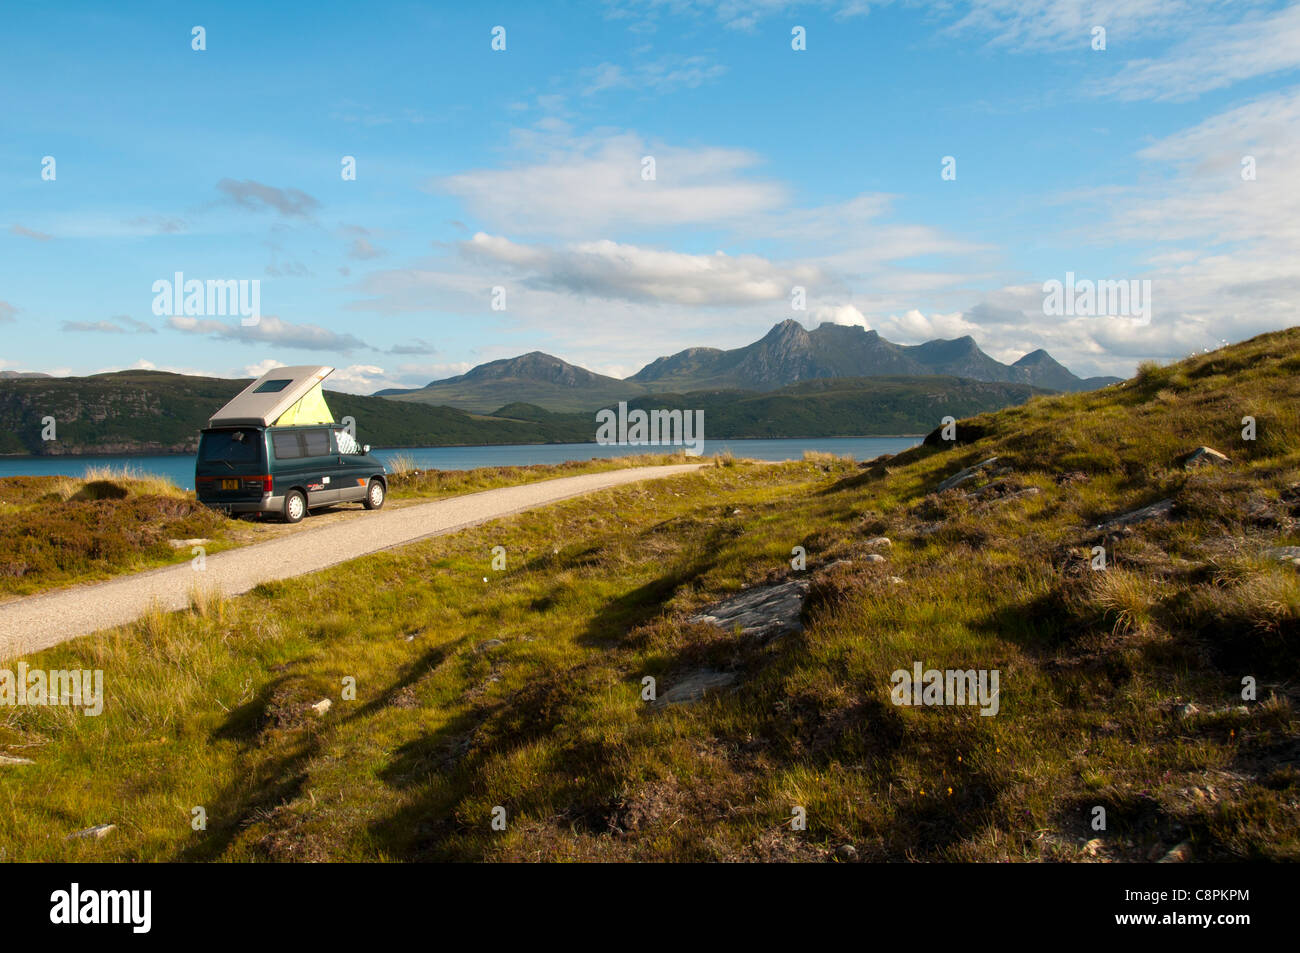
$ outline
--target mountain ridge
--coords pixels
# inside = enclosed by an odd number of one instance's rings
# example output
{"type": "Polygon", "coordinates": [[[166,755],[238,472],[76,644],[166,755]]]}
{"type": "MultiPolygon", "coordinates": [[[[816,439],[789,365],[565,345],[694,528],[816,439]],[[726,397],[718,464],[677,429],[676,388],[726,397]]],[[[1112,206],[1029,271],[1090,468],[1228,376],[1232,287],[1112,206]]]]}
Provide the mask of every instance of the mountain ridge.
{"type": "Polygon", "coordinates": [[[1120,380],[1109,377],[1080,378],[1040,348],[1025,355],[1012,364],[1004,364],[984,352],[972,336],[932,340],[913,345],[899,345],[882,338],[877,331],[855,326],[823,324],[811,330],[792,318],[777,323],[761,339],[739,348],[691,347],[657,358],[623,380],[599,374],[540,351],[488,362],[454,377],[432,381],[420,388],[379,390],[373,395],[423,403],[436,403],[476,412],[490,412],[506,403],[529,403],[559,412],[586,411],[613,401],[666,391],[678,393],[703,390],[770,391],[811,380],[878,377],[939,377],[1026,385],[1047,390],[1071,392],[1094,389],[1120,380]]]}

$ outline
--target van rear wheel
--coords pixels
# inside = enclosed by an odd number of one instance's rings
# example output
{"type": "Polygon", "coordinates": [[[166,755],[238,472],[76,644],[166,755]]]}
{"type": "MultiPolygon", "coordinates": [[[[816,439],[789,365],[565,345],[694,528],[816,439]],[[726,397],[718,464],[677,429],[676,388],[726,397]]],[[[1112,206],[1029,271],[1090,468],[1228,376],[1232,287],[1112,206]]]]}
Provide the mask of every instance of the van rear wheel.
{"type": "Polygon", "coordinates": [[[286,496],[283,509],[283,516],[286,522],[292,524],[301,522],[307,511],[306,499],[303,493],[297,490],[291,490],[286,496]]]}
{"type": "Polygon", "coordinates": [[[374,510],[381,508],[384,503],[386,495],[383,482],[373,477],[369,483],[364,502],[365,509],[374,510]]]}

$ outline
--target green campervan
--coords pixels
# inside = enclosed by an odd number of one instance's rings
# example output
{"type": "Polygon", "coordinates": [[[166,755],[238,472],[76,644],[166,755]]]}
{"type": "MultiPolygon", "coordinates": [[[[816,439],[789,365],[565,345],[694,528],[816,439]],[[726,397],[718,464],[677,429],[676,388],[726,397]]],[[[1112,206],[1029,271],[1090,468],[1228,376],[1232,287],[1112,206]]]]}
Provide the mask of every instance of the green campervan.
{"type": "Polygon", "coordinates": [[[289,523],[298,523],[310,509],[346,502],[360,502],[368,509],[380,509],[387,495],[387,471],[381,462],[369,454],[369,446],[359,446],[348,428],[336,424],[324,398],[321,383],[335,369],[322,366],[277,367],[258,378],[208,420],[208,426],[202,430],[196,464],[195,488],[200,503],[233,514],[279,514],[289,523]]]}

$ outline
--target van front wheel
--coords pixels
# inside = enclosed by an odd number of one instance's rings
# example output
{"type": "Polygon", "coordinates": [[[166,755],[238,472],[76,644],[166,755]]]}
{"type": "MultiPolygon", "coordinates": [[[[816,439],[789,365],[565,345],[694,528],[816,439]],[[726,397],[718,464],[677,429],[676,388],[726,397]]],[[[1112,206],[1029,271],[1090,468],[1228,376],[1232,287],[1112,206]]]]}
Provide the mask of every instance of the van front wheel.
{"type": "Polygon", "coordinates": [[[384,504],[386,493],[382,481],[372,478],[369,483],[364,502],[365,509],[374,510],[381,508],[384,504]]]}
{"type": "Polygon", "coordinates": [[[307,511],[306,499],[303,493],[297,490],[292,490],[286,496],[283,509],[283,516],[286,522],[293,524],[301,522],[307,511]]]}

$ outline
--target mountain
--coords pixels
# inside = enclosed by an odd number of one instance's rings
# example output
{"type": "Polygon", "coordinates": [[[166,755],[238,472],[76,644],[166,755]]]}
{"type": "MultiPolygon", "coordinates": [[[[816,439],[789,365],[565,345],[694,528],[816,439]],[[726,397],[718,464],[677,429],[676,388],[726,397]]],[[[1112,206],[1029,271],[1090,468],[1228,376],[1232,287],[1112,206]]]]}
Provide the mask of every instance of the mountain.
{"type": "Polygon", "coordinates": [[[408,390],[388,389],[375,394],[403,401],[445,405],[488,414],[508,403],[529,403],[557,413],[588,412],[615,402],[649,394],[706,391],[771,391],[809,380],[875,377],[950,378],[1029,385],[1047,390],[1072,391],[1095,389],[1119,378],[1080,379],[1040,349],[1009,366],[983,352],[970,335],[952,340],[935,340],[912,346],[895,344],[862,327],[824,324],[811,331],[793,319],[776,324],[763,338],[747,346],[729,350],[697,346],[657,359],[624,380],[597,374],[540,351],[483,364],[462,375],[408,390]]]}
{"type": "Polygon", "coordinates": [[[432,382],[424,387],[410,390],[392,389],[377,391],[374,396],[389,397],[399,401],[443,405],[480,413],[489,413],[509,403],[529,403],[559,412],[588,411],[608,401],[615,401],[647,392],[644,386],[595,373],[539,351],[533,351],[515,358],[493,361],[476,367],[460,376],[432,382]]]}
{"type": "Polygon", "coordinates": [[[1120,380],[1116,378],[1080,379],[1040,349],[1008,366],[985,354],[970,336],[949,340],[935,340],[912,346],[895,344],[862,327],[824,324],[810,332],[797,321],[787,319],[774,327],[761,340],[734,350],[695,348],[655,360],[628,380],[657,389],[735,388],[769,390],[810,379],[889,376],[950,376],[990,382],[1022,383],[1053,390],[1074,391],[1090,389],[1120,380]]]}
{"type": "MultiPolygon", "coordinates": [[[[246,386],[249,380],[233,380],[134,370],[70,378],[6,378],[0,382],[0,453],[53,455],[194,452],[200,431],[212,413],[246,386]],[[55,419],[57,440],[42,441],[42,419],[48,415],[55,419]]],[[[327,401],[337,421],[349,416],[355,418],[359,441],[379,447],[474,445],[583,441],[592,439],[593,426],[585,419],[580,427],[571,421],[510,419],[475,415],[458,409],[398,402],[379,397],[327,392],[327,401]]]]}

